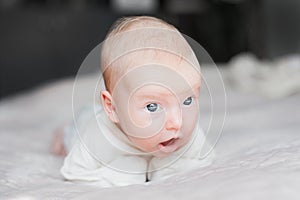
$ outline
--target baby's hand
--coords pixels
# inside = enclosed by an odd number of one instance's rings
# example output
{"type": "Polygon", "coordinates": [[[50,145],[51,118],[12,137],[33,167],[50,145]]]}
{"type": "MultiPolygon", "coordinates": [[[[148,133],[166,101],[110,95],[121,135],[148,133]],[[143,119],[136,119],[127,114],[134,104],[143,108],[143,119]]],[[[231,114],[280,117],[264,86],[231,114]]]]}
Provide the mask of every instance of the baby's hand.
{"type": "Polygon", "coordinates": [[[59,156],[66,156],[67,154],[65,146],[63,142],[63,126],[55,130],[54,135],[54,136],[51,146],[51,152],[56,155],[59,156]]]}

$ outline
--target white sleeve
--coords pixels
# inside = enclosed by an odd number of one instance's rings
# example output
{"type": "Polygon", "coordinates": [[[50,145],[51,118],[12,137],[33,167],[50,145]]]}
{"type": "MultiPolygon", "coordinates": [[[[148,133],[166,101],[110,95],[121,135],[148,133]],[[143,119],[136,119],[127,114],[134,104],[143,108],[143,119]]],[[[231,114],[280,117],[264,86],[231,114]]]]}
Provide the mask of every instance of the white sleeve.
{"type": "Polygon", "coordinates": [[[61,170],[62,175],[68,180],[79,182],[84,182],[85,184],[89,184],[98,186],[102,187],[123,186],[135,184],[139,184],[144,183],[146,178],[145,173],[137,173],[135,174],[124,171],[118,171],[114,169],[110,168],[110,166],[119,166],[124,164],[128,165],[132,164],[134,166],[128,166],[128,168],[132,168],[143,169],[147,164],[145,160],[141,158],[133,157],[120,157],[113,160],[106,166],[99,161],[92,157],[88,151],[84,147],[79,141],[73,147],[69,154],[65,159],[64,164],[61,170]]]}

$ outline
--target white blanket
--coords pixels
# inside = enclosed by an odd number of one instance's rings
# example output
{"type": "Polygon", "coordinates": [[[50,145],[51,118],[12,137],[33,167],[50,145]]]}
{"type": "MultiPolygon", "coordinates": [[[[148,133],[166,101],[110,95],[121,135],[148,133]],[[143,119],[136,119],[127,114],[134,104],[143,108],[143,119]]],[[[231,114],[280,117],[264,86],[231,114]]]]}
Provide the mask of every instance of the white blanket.
{"type": "MultiPolygon", "coordinates": [[[[263,199],[299,199],[300,177],[300,94],[280,99],[270,100],[263,97],[238,93],[230,89],[227,84],[228,110],[225,126],[222,135],[215,148],[216,160],[212,165],[181,174],[166,180],[147,185],[135,185],[123,187],[103,188],[65,181],[60,174],[59,170],[62,165],[63,159],[50,154],[49,149],[51,140],[53,136],[53,130],[63,122],[71,119],[71,103],[72,80],[63,80],[22,94],[2,100],[0,104],[0,199],[68,199],[72,198],[81,199],[154,199],[158,200],[173,199],[226,199],[230,200],[241,199],[263,199]]],[[[206,76],[214,76],[209,70],[204,69],[206,76]]],[[[203,96],[203,107],[210,102],[203,96]]],[[[225,69],[222,74],[226,77],[231,75],[225,69]]],[[[207,110],[203,109],[201,115],[205,118],[207,110]]],[[[215,111],[218,115],[218,101],[216,101],[215,111]]],[[[88,82],[88,78],[81,80],[83,83],[88,82]]],[[[222,91],[220,87],[214,91],[222,91]]],[[[84,105],[84,98],[81,103],[84,105]]]]}

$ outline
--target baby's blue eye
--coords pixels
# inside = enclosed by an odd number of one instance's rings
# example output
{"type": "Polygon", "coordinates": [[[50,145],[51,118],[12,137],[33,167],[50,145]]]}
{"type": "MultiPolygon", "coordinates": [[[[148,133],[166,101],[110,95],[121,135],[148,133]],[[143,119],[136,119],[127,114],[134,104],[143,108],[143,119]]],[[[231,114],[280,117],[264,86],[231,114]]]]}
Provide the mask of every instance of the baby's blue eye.
{"type": "Polygon", "coordinates": [[[190,105],[191,104],[193,99],[191,98],[193,97],[189,97],[182,103],[185,105],[190,105]]]}
{"type": "Polygon", "coordinates": [[[159,106],[157,103],[151,103],[147,105],[146,108],[149,112],[154,112],[158,110],[159,106]]]}

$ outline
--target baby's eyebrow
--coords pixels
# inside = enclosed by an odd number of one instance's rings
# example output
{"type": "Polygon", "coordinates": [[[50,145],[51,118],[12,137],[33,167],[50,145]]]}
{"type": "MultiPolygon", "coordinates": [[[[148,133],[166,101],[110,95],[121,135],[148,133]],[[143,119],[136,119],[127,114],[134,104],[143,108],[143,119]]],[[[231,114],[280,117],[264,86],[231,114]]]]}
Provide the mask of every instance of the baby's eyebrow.
{"type": "Polygon", "coordinates": [[[169,96],[173,96],[173,93],[158,92],[156,93],[145,94],[137,95],[137,98],[142,99],[161,99],[169,96]]]}
{"type": "Polygon", "coordinates": [[[194,93],[198,93],[199,90],[200,92],[200,84],[194,84],[194,85],[185,90],[183,90],[177,93],[179,95],[189,95],[191,93],[196,94],[194,93]]]}
{"type": "Polygon", "coordinates": [[[191,95],[191,92],[194,96],[194,94],[198,94],[198,91],[200,91],[200,84],[199,86],[195,85],[195,88],[190,88],[184,91],[182,91],[176,94],[172,93],[173,92],[156,91],[152,93],[144,94],[137,95],[137,98],[140,99],[163,99],[167,97],[171,97],[175,95],[177,96],[190,95],[191,95]]]}

